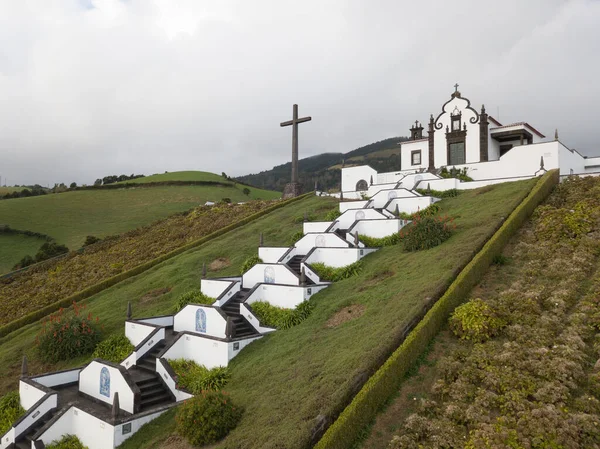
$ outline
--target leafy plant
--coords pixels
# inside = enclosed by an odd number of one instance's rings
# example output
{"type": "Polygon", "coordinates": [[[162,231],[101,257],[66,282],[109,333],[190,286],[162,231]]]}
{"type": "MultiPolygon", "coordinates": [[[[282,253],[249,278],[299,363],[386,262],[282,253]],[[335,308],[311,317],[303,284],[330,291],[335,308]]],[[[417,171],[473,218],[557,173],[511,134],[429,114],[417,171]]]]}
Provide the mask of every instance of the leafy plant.
{"type": "Polygon", "coordinates": [[[206,296],[200,289],[196,289],[184,293],[176,299],[174,308],[176,313],[183,309],[186,305],[191,304],[195,304],[212,305],[217,299],[206,296]]]}
{"type": "Polygon", "coordinates": [[[340,213],[339,208],[335,208],[328,212],[325,217],[325,221],[335,221],[340,215],[341,217],[341,211],[340,213]]]}
{"type": "Polygon", "coordinates": [[[182,359],[169,360],[169,363],[177,375],[177,387],[186,389],[194,394],[199,394],[203,391],[207,390],[216,391],[221,390],[227,383],[230,377],[230,373],[227,367],[217,367],[209,369],[190,360],[182,359]]]}
{"type": "Polygon", "coordinates": [[[448,239],[451,235],[456,226],[451,218],[447,217],[435,217],[427,216],[425,217],[415,216],[414,221],[403,228],[400,232],[400,239],[402,240],[404,249],[408,251],[413,251],[429,249],[439,245],[448,239]]]}
{"type": "Polygon", "coordinates": [[[279,329],[287,329],[299,324],[311,315],[314,305],[311,301],[304,301],[297,305],[295,309],[287,309],[274,306],[267,302],[262,301],[258,301],[251,304],[252,310],[262,325],[279,329]]]}
{"type": "Polygon", "coordinates": [[[453,167],[449,169],[446,167],[442,167],[439,174],[443,178],[456,178],[464,182],[469,182],[474,180],[466,174],[468,170],[466,166],[460,169],[453,167]]]}
{"type": "Polygon", "coordinates": [[[294,246],[296,242],[297,242],[304,237],[304,235],[303,231],[298,231],[293,234],[292,234],[288,240],[288,245],[290,246],[294,246]]]}
{"type": "Polygon", "coordinates": [[[3,396],[0,400],[0,435],[4,435],[12,426],[14,423],[25,411],[20,404],[19,391],[12,391],[3,396]]]}
{"type": "Polygon", "coordinates": [[[246,259],[242,265],[241,269],[241,273],[245,273],[257,264],[263,263],[262,259],[257,255],[259,254],[254,254],[256,255],[251,256],[246,259]]]}
{"type": "Polygon", "coordinates": [[[101,239],[97,237],[92,235],[88,235],[85,240],[83,246],[88,246],[98,242],[102,240],[101,239]]]}
{"type": "Polygon", "coordinates": [[[88,449],[88,447],[83,445],[77,436],[73,435],[67,435],[69,434],[63,436],[60,440],[54,442],[45,447],[48,449],[88,449]]]}
{"type": "Polygon", "coordinates": [[[456,308],[449,320],[451,330],[461,339],[470,340],[477,342],[483,342],[496,335],[507,323],[497,315],[491,306],[478,297],[456,308]]]}
{"type": "Polygon", "coordinates": [[[399,233],[395,233],[391,235],[381,238],[376,238],[365,236],[359,236],[359,240],[364,243],[366,247],[371,248],[376,248],[395,245],[400,241],[399,233]]]}
{"type": "Polygon", "coordinates": [[[322,263],[315,263],[311,264],[311,268],[319,275],[320,279],[333,282],[342,280],[359,274],[362,269],[362,261],[358,261],[354,263],[343,267],[336,268],[328,266],[322,263]]]}
{"type": "Polygon", "coordinates": [[[99,343],[94,351],[93,356],[95,358],[100,358],[115,363],[119,363],[125,359],[134,349],[134,347],[126,336],[122,334],[114,334],[99,343]]]}
{"type": "Polygon", "coordinates": [[[242,409],[234,405],[228,394],[220,391],[204,391],[190,399],[186,400],[183,405],[179,407],[176,417],[176,427],[179,434],[187,439],[192,446],[200,446],[216,442],[225,437],[231,430],[235,428],[243,413],[242,409]]]}
{"type": "Polygon", "coordinates": [[[101,337],[98,316],[94,319],[90,312],[85,316],[86,306],[73,303],[72,309],[61,309],[42,320],[42,327],[35,340],[40,359],[45,362],[52,363],[90,353],[95,349],[101,337]]]}
{"type": "Polygon", "coordinates": [[[424,189],[416,189],[418,193],[424,195],[431,196],[439,198],[446,198],[457,197],[462,191],[455,189],[449,189],[444,191],[440,191],[431,189],[430,190],[424,189]]]}
{"type": "Polygon", "coordinates": [[[225,197],[221,199],[221,202],[225,203],[229,203],[228,204],[232,202],[230,197],[225,197]]]}

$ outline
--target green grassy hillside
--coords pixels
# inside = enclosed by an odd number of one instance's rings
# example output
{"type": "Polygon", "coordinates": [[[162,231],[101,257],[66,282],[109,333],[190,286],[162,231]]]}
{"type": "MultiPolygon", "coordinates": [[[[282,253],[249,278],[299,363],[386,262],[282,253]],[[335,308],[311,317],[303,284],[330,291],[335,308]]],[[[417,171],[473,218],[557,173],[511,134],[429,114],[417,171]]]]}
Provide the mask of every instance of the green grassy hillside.
{"type": "Polygon", "coordinates": [[[171,172],[160,174],[156,174],[121,182],[122,183],[135,183],[140,184],[154,182],[177,181],[204,181],[227,182],[222,176],[213,173],[200,171],[179,171],[177,172],[171,172]]]}
{"type": "MultiPolygon", "coordinates": [[[[236,402],[246,409],[239,426],[218,446],[225,448],[308,448],[318,415],[333,417],[343,409],[361,384],[394,350],[399,332],[421,308],[426,300],[438,294],[448,285],[457,269],[467,263],[477,249],[527,193],[535,180],[494,186],[490,189],[471,191],[441,202],[442,211],[456,218],[457,231],[446,243],[427,251],[405,253],[397,246],[387,247],[364,259],[364,270],[356,277],[342,281],[314,296],[315,309],[312,315],[298,327],[272,334],[247,347],[230,363],[232,378],[227,388],[236,402]],[[342,309],[351,305],[364,306],[364,315],[332,328],[326,323],[342,309]]],[[[300,228],[303,214],[306,209],[321,217],[336,204],[331,199],[310,197],[249,224],[196,249],[171,259],[140,275],[117,285],[85,301],[93,315],[99,315],[108,332],[122,332],[127,301],[132,300],[135,317],[170,313],[176,296],[196,286],[203,262],[225,260],[211,276],[238,274],[244,258],[256,253],[259,233],[264,232],[266,245],[282,245],[300,228]]],[[[30,325],[0,340],[0,359],[6,362],[0,368],[3,389],[15,388],[21,356],[27,352],[33,370],[42,371],[76,365],[84,359],[54,366],[41,366],[32,345],[39,325],[30,325]]],[[[171,414],[160,419],[156,435],[146,431],[132,438],[126,448],[163,447],[173,427],[171,414]]]]}
{"type": "MultiPolygon", "coordinates": [[[[141,188],[84,190],[26,198],[13,199],[0,201],[0,224],[6,224],[16,229],[33,231],[49,235],[73,250],[81,247],[87,235],[93,235],[101,238],[110,235],[119,234],[202,204],[209,200],[218,201],[224,198],[230,198],[233,202],[246,201],[250,199],[275,199],[281,197],[280,193],[251,188],[248,197],[242,192],[245,186],[237,185],[236,187],[214,186],[160,186],[148,188],[141,188]]],[[[36,253],[27,247],[14,243],[5,254],[6,260],[18,260],[27,254],[36,253]]]]}
{"type": "Polygon", "coordinates": [[[23,235],[7,234],[0,234],[0,274],[11,271],[12,267],[25,255],[28,254],[34,255],[45,241],[45,239],[23,235]]]}
{"type": "Polygon", "coordinates": [[[5,194],[10,193],[17,191],[18,192],[24,189],[24,187],[20,187],[4,186],[0,186],[0,196],[5,194]]]}

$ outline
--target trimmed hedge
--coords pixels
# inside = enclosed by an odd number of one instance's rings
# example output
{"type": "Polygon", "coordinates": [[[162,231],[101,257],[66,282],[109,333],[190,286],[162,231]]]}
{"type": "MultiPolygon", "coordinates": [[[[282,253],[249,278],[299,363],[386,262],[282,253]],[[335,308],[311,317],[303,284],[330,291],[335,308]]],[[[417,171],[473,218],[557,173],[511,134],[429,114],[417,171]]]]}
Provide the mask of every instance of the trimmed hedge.
{"type": "Polygon", "coordinates": [[[269,213],[310,196],[315,194],[312,192],[284,201],[247,217],[186,245],[180,247],[166,254],[114,276],[61,300],[40,309],[3,326],[0,329],[0,338],[27,325],[31,324],[52,313],[60,309],[68,307],[74,302],[79,302],[92,296],[122,281],[142,273],[153,267],[186,251],[197,247],[203,244],[255,220],[269,213]]]}
{"type": "Polygon", "coordinates": [[[455,308],[462,303],[472,289],[479,281],[494,259],[502,250],[511,237],[531,215],[535,209],[550,193],[559,180],[558,170],[552,170],[543,176],[535,185],[528,195],[515,209],[508,218],[460,273],[445,293],[432,307],[381,367],[364,385],[352,401],[329,428],[314,449],[344,449],[352,446],[363,430],[375,417],[387,400],[398,391],[407,370],[411,367],[444,325],[455,308]]]}

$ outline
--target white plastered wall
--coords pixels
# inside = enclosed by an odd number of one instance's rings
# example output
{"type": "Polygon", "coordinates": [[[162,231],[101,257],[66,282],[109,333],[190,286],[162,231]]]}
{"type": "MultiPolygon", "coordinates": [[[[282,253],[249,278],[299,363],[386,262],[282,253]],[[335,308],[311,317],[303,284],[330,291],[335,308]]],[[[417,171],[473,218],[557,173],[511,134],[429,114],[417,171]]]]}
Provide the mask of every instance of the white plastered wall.
{"type": "Polygon", "coordinates": [[[126,321],[125,326],[125,334],[133,346],[136,346],[144,340],[150,334],[155,331],[156,327],[155,326],[140,324],[142,323],[126,321]]]}
{"type": "Polygon", "coordinates": [[[429,196],[424,196],[420,197],[408,198],[396,199],[392,200],[387,206],[386,209],[391,212],[395,211],[398,205],[398,211],[410,214],[414,213],[427,207],[434,203],[434,198],[429,196]]]}
{"type": "Polygon", "coordinates": [[[272,283],[294,285],[299,285],[299,278],[289,269],[285,266],[280,264],[257,264],[243,275],[243,288],[252,288],[259,283],[272,283]]]}
{"type": "Polygon", "coordinates": [[[40,439],[47,445],[54,441],[60,440],[63,435],[70,434],[76,435],[80,439],[82,443],[90,449],[111,449],[115,447],[114,430],[113,426],[76,407],[71,407],[68,411],[63,414],[49,429],[40,436],[40,439]]]}
{"type": "Polygon", "coordinates": [[[179,312],[175,315],[174,328],[174,332],[181,332],[185,331],[192,332],[197,332],[196,327],[196,315],[198,310],[203,310],[206,315],[206,335],[208,335],[220,338],[225,338],[226,319],[214,308],[212,307],[192,305],[191,304],[186,306],[179,312]]]}
{"type": "Polygon", "coordinates": [[[365,220],[357,222],[349,231],[350,233],[354,234],[358,231],[359,236],[365,236],[373,238],[383,238],[399,232],[404,225],[405,220],[397,219],[387,219],[385,220],[365,220]]]}
{"type": "Polygon", "coordinates": [[[200,287],[202,293],[211,298],[217,298],[235,282],[227,280],[218,280],[202,279],[200,287]]]}
{"type": "Polygon", "coordinates": [[[101,363],[97,361],[93,361],[81,371],[79,379],[79,391],[88,395],[98,400],[113,405],[114,394],[118,392],[120,409],[124,410],[130,413],[134,413],[134,394],[131,388],[125,380],[120,370],[112,366],[101,363]],[[106,367],[110,375],[110,389],[108,397],[100,394],[100,382],[101,370],[106,367]]]}
{"type": "Polygon", "coordinates": [[[20,403],[22,407],[26,410],[28,410],[38,401],[46,394],[44,391],[34,386],[20,380],[19,385],[19,389],[20,403]]]}
{"type": "Polygon", "coordinates": [[[401,162],[403,170],[412,169],[417,170],[423,168],[428,168],[429,154],[428,146],[429,144],[428,139],[423,139],[425,140],[409,141],[403,142],[401,145],[401,162]],[[413,165],[412,162],[412,151],[420,151],[421,155],[421,163],[413,165]]]}
{"type": "Polygon", "coordinates": [[[185,334],[180,337],[169,349],[163,356],[166,360],[173,360],[182,358],[195,361],[197,363],[204,366],[209,369],[219,366],[227,366],[229,361],[228,356],[228,346],[227,342],[209,339],[194,335],[189,335],[185,334]]]}
{"type": "Polygon", "coordinates": [[[342,178],[341,181],[341,190],[345,192],[346,191],[356,191],[356,184],[361,180],[365,180],[369,186],[371,175],[375,181],[377,175],[377,171],[368,166],[364,165],[363,166],[342,168],[341,173],[342,178]]]}
{"type": "Polygon", "coordinates": [[[282,256],[288,251],[289,247],[258,247],[258,255],[261,260],[265,263],[277,263],[282,256]]]}
{"type": "Polygon", "coordinates": [[[294,244],[297,250],[297,254],[304,255],[308,253],[313,248],[318,246],[321,247],[347,247],[348,243],[342,239],[337,234],[331,233],[320,233],[316,234],[307,234],[294,244]]]}
{"type": "Polygon", "coordinates": [[[348,229],[355,221],[365,219],[387,219],[384,215],[377,211],[370,208],[365,209],[348,210],[339,217],[337,219],[340,229],[348,229]]]}
{"type": "Polygon", "coordinates": [[[337,268],[346,266],[356,262],[369,253],[376,251],[376,249],[359,248],[316,248],[305,261],[307,264],[318,263],[323,263],[328,266],[337,268]]]}

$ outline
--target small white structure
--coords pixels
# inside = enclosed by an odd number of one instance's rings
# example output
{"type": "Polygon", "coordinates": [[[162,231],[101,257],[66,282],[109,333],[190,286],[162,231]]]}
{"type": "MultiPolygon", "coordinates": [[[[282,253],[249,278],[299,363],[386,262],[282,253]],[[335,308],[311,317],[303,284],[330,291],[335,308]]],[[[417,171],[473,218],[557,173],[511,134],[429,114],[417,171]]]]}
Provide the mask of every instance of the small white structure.
{"type": "Polygon", "coordinates": [[[586,157],[560,142],[556,131],[553,139],[549,140],[526,121],[504,125],[487,113],[483,105],[479,112],[472,108],[469,100],[461,95],[456,84],[450,99],[442,106],[442,110],[435,119],[431,114],[425,136],[422,124],[418,120],[410,129],[410,140],[401,143],[400,152],[402,171],[380,173],[368,166],[342,167],[341,191],[344,199],[367,199],[373,197],[373,192],[384,188],[391,189],[402,187],[409,189],[419,188],[424,189],[429,185],[432,189],[442,191],[450,189],[470,189],[500,182],[532,178],[552,169],[560,169],[560,176],[589,174],[600,171],[600,157],[586,157]],[[464,170],[468,176],[476,182],[461,182],[454,179],[441,179],[437,175],[442,168],[464,170]],[[418,187],[414,182],[418,178],[418,187]]]}

